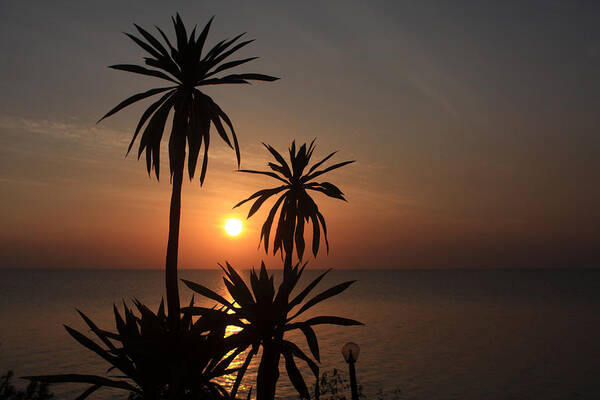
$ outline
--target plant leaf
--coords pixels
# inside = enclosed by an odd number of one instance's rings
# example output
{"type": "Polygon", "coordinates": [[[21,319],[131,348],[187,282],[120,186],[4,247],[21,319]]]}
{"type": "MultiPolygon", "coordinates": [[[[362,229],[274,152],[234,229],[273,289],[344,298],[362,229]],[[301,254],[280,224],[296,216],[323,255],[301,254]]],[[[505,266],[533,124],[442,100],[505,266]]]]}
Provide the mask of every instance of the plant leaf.
{"type": "Polygon", "coordinates": [[[49,383],[90,383],[98,385],[123,389],[138,393],[142,393],[139,389],[124,381],[118,381],[94,375],[74,374],[62,374],[58,375],[30,376],[23,377],[23,379],[34,381],[49,383]]]}
{"type": "Polygon", "coordinates": [[[245,59],[237,60],[221,64],[214,70],[205,75],[205,79],[215,74],[224,70],[232,68],[248,62],[256,59],[259,57],[251,57],[245,59]]]}
{"type": "Polygon", "coordinates": [[[338,152],[336,151],[331,153],[330,154],[320,161],[314,164],[309,170],[307,174],[308,175],[312,172],[329,159],[338,152]]]}
{"type": "Polygon", "coordinates": [[[288,331],[294,329],[299,329],[303,325],[311,326],[315,325],[326,324],[346,326],[359,325],[364,325],[363,323],[350,319],[341,317],[331,316],[320,316],[318,317],[314,317],[302,322],[287,324],[285,330],[288,331]]]}
{"type": "Polygon", "coordinates": [[[101,118],[98,122],[99,122],[108,117],[114,114],[124,108],[136,102],[159,93],[175,88],[172,86],[170,87],[156,88],[140,93],[134,95],[126,99],[120,103],[101,118]]]}
{"type": "Polygon", "coordinates": [[[234,129],[233,124],[227,114],[215,103],[209,98],[214,109],[217,113],[221,119],[223,119],[230,129],[232,136],[238,167],[239,168],[241,160],[239,145],[236,134],[234,129]]]}
{"type": "Polygon", "coordinates": [[[316,335],[313,329],[308,325],[304,325],[299,327],[306,338],[307,342],[312,354],[319,363],[320,359],[318,341],[316,335]]]}
{"type": "MultiPolygon", "coordinates": [[[[134,23],[135,28],[136,28],[141,35],[157,50],[166,58],[170,58],[169,52],[165,49],[163,45],[152,35],[141,27],[134,23]]],[[[169,44],[170,46],[170,43],[166,43],[169,44]]]]}
{"type": "Polygon", "coordinates": [[[203,285],[186,280],[182,279],[182,280],[190,289],[199,294],[210,299],[214,300],[230,309],[234,309],[233,305],[223,297],[211,290],[203,286],[203,285]]]}
{"type": "Polygon", "coordinates": [[[178,84],[178,82],[167,75],[159,71],[148,69],[141,66],[136,65],[124,64],[119,64],[115,65],[112,65],[108,68],[130,72],[143,75],[156,77],[170,81],[174,83],[178,84]]]}
{"type": "Polygon", "coordinates": [[[264,189],[257,192],[252,195],[246,199],[238,203],[233,207],[231,208],[236,208],[253,199],[262,196],[272,193],[275,194],[288,187],[289,186],[278,186],[280,187],[269,189],[264,189]]]}
{"type": "Polygon", "coordinates": [[[301,182],[305,183],[325,173],[330,171],[341,167],[355,162],[355,160],[351,160],[353,161],[347,161],[336,164],[324,169],[325,170],[318,171],[308,175],[302,178],[301,182]]]}
{"type": "Polygon", "coordinates": [[[283,175],[289,179],[293,176],[292,175],[290,168],[288,164],[284,158],[276,149],[271,146],[267,144],[263,143],[263,145],[273,156],[281,165],[284,170],[284,171],[283,175]]]}
{"type": "Polygon", "coordinates": [[[236,398],[237,391],[240,385],[250,363],[254,356],[258,351],[258,347],[252,347],[245,359],[244,363],[237,373],[235,382],[229,395],[232,400],[236,398]]]}
{"type": "Polygon", "coordinates": [[[315,279],[297,296],[289,303],[288,307],[288,311],[290,310],[297,305],[301,303],[304,299],[316,286],[323,278],[323,277],[329,273],[332,269],[330,268],[324,272],[315,279]]]}
{"type": "Polygon", "coordinates": [[[148,118],[174,93],[174,91],[170,91],[164,95],[157,101],[147,108],[140,119],[130,143],[127,150],[126,156],[128,155],[142,127],[148,118]]]}
{"type": "Polygon", "coordinates": [[[110,340],[108,340],[107,336],[97,327],[95,323],[82,312],[80,310],[76,309],[76,310],[80,315],[82,318],[90,328],[98,337],[103,342],[112,350],[115,350],[116,348],[110,340]]]}
{"type": "Polygon", "coordinates": [[[271,209],[268,216],[263,225],[261,229],[261,236],[259,242],[259,248],[260,246],[260,242],[264,239],[264,248],[266,253],[268,254],[268,250],[270,233],[272,224],[277,211],[281,204],[285,198],[287,193],[283,193],[275,203],[271,209]]]}
{"type": "Polygon", "coordinates": [[[329,298],[339,294],[348,288],[352,284],[357,281],[353,280],[354,281],[349,281],[336,285],[317,295],[313,298],[305,303],[300,309],[300,310],[287,320],[292,319],[299,315],[311,307],[329,298]]]}
{"type": "Polygon", "coordinates": [[[279,78],[267,75],[260,74],[254,73],[243,73],[241,74],[233,74],[225,76],[220,79],[225,80],[251,80],[266,81],[270,82],[278,80],[279,78]]]}
{"type": "Polygon", "coordinates": [[[293,355],[305,361],[313,373],[316,379],[319,377],[319,368],[314,361],[307,356],[297,345],[289,341],[283,340],[283,344],[291,351],[293,355]]]}
{"type": "Polygon", "coordinates": [[[288,184],[288,181],[287,181],[276,174],[272,172],[264,171],[244,170],[239,170],[239,172],[249,173],[254,174],[260,174],[269,176],[273,178],[281,181],[287,184],[288,184]]]}
{"type": "Polygon", "coordinates": [[[302,399],[310,399],[310,395],[306,384],[295,362],[292,354],[290,350],[283,351],[283,353],[285,360],[285,364],[287,373],[290,380],[300,395],[302,399]]]}

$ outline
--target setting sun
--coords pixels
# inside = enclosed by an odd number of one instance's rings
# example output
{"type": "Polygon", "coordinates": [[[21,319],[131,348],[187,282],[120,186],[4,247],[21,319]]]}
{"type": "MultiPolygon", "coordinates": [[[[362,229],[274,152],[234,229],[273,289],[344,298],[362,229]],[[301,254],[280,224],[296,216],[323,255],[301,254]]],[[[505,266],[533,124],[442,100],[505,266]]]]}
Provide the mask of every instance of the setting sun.
{"type": "Polygon", "coordinates": [[[224,227],[227,234],[231,236],[237,236],[241,233],[242,229],[242,221],[236,218],[230,218],[226,220],[224,227]]]}

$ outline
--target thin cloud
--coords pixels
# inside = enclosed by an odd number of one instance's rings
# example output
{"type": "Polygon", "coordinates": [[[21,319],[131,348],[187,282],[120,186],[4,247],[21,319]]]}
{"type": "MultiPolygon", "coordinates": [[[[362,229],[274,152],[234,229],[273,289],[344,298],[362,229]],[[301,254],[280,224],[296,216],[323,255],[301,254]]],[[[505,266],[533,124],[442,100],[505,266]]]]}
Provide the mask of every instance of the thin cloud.
{"type": "Polygon", "coordinates": [[[0,118],[0,129],[13,132],[17,131],[40,135],[40,138],[75,140],[82,145],[90,145],[108,147],[122,147],[127,144],[127,140],[129,133],[74,121],[65,121],[46,119],[37,120],[20,117],[5,116],[0,118]]]}

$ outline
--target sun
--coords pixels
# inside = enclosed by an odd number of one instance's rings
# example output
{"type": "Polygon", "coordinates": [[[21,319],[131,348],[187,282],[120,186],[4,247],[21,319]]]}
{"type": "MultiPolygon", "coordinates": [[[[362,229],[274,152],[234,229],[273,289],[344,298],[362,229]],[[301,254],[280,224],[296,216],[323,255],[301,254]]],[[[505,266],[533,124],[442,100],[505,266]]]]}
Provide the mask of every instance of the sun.
{"type": "Polygon", "coordinates": [[[225,221],[225,223],[224,228],[227,234],[231,236],[237,236],[241,233],[242,229],[242,221],[236,218],[230,218],[225,221]]]}

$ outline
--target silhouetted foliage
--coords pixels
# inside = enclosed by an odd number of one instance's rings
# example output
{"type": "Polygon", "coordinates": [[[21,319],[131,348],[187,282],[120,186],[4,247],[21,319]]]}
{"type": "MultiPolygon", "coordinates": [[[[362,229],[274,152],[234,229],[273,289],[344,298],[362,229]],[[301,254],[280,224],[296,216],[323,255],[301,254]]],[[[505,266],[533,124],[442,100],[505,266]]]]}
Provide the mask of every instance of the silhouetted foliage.
{"type": "MultiPolygon", "coordinates": [[[[325,371],[322,373],[318,383],[319,400],[351,400],[351,385],[346,372],[334,368],[331,370],[325,371]]],[[[385,390],[382,388],[378,388],[373,398],[377,400],[400,400],[405,398],[401,390],[397,388],[390,390],[385,390]]],[[[357,392],[359,400],[368,400],[369,398],[364,394],[362,384],[357,384],[357,392]]],[[[316,392],[315,388],[312,389],[316,392]]]]}
{"type": "Polygon", "coordinates": [[[0,377],[0,400],[49,400],[54,399],[54,395],[49,391],[47,383],[35,382],[30,382],[24,390],[18,390],[11,382],[13,375],[14,375],[12,371],[8,371],[7,373],[0,377]]]}
{"type": "MultiPolygon", "coordinates": [[[[318,382],[318,389],[320,396],[320,400],[344,400],[351,399],[350,393],[351,389],[349,379],[345,373],[335,368],[331,370],[323,372],[318,382]]],[[[358,393],[359,399],[366,399],[366,396],[363,394],[362,385],[358,385],[358,393]]]]}
{"type": "Polygon", "coordinates": [[[151,56],[143,58],[148,68],[137,65],[121,64],[109,66],[111,68],[148,76],[156,77],[170,82],[175,85],[153,89],[131,96],[109,111],[101,120],[140,100],[163,93],[160,99],[152,104],[142,115],[128,149],[129,153],[142,127],[149,120],[142,134],[138,152],[138,159],[145,150],[148,173],[153,168],[158,179],[160,164],[159,166],[160,145],[166,121],[170,111],[174,109],[174,121],[169,144],[170,172],[173,176],[179,151],[185,148],[186,139],[189,151],[188,168],[190,179],[193,178],[201,146],[204,140],[204,153],[200,179],[202,184],[206,173],[207,153],[210,141],[209,130],[211,121],[222,139],[235,151],[239,165],[240,155],[236,135],[230,119],[210,97],[200,91],[198,86],[248,83],[252,80],[265,81],[273,81],[279,79],[271,76],[254,73],[230,74],[218,77],[217,74],[256,59],[255,57],[223,62],[237,51],[254,40],[249,40],[236,43],[244,34],[239,35],[230,40],[222,40],[202,55],[206,39],[212,22],[212,18],[196,38],[196,26],[189,35],[178,13],[172,21],[176,35],[176,47],[172,46],[170,40],[160,28],[156,28],[164,40],[164,44],[146,30],[134,24],[142,38],[127,33],[125,34],[151,56]],[[223,125],[228,125],[233,140],[232,144],[223,125]]]}
{"type": "Polygon", "coordinates": [[[291,264],[291,257],[295,243],[298,259],[302,261],[305,247],[304,234],[305,225],[310,219],[313,229],[312,248],[313,256],[317,255],[319,248],[321,226],[328,252],[329,246],[325,220],[317,205],[310,195],[308,191],[320,192],[329,197],[346,201],[343,192],[335,185],[329,182],[313,182],[314,179],[328,172],[354,162],[350,161],[341,162],[320,170],[317,169],[333,156],[336,152],[330,154],[320,161],[308,168],[315,147],[314,140],[308,146],[304,144],[297,150],[294,140],[289,150],[290,164],[286,161],[282,155],[270,145],[263,144],[275,159],[277,163],[269,162],[268,165],[272,171],[241,170],[241,172],[266,175],[283,183],[283,185],[274,188],[261,190],[235,205],[234,209],[251,200],[256,199],[249,211],[247,218],[251,217],[262,205],[269,198],[282,192],[271,209],[261,229],[260,242],[264,242],[264,250],[268,253],[270,233],[277,211],[281,207],[273,241],[273,255],[279,250],[286,253],[286,264],[291,264]]]}
{"type": "Polygon", "coordinates": [[[214,378],[234,373],[235,369],[228,369],[231,362],[244,348],[236,349],[236,344],[232,344],[235,339],[224,339],[227,324],[226,313],[208,315],[193,322],[191,312],[184,312],[179,329],[171,332],[162,301],[156,314],[138,301],[134,301],[139,314],[138,316],[124,304],[124,316],[114,306],[116,333],[102,330],[82,312],[78,311],[90,329],[99,340],[101,345],[75,329],[65,326],[69,334],[82,345],[97,354],[111,365],[109,371],[113,373],[107,377],[95,375],[69,374],[24,377],[33,381],[47,383],[86,383],[91,385],[77,399],[84,399],[101,387],[111,387],[125,390],[131,393],[130,400],[181,399],[228,399],[229,395],[222,386],[214,382],[214,378]]]}
{"type": "MultiPolygon", "coordinates": [[[[350,286],[354,281],[345,282],[334,286],[303,302],[329,271],[323,272],[290,301],[290,296],[297,285],[306,265],[285,269],[283,279],[276,291],[273,275],[269,275],[263,262],[259,274],[253,269],[250,273],[250,288],[238,273],[227,263],[225,269],[221,266],[226,276],[222,279],[233,301],[232,303],[213,291],[197,283],[184,280],[185,284],[195,292],[219,303],[232,319],[229,324],[243,328],[237,338],[243,346],[253,346],[238,376],[232,392],[233,397],[248,365],[260,346],[264,347],[257,378],[257,399],[273,398],[275,384],[279,375],[278,364],[280,355],[284,356],[286,369],[290,380],[300,395],[305,398],[310,397],[307,386],[296,364],[297,359],[304,361],[310,368],[317,379],[319,372],[316,362],[320,362],[318,341],[313,326],[322,324],[345,325],[363,325],[355,320],[333,316],[323,316],[315,317],[299,322],[293,321],[306,311],[321,302],[342,292],[350,286]],[[309,357],[295,344],[284,339],[284,332],[299,329],[305,336],[314,360],[309,357]],[[300,307],[289,317],[295,307],[300,307]]],[[[212,309],[189,307],[184,310],[194,315],[205,316],[207,312],[213,312],[212,309]]]]}
{"type": "Polygon", "coordinates": [[[207,169],[211,122],[224,142],[235,151],[239,168],[240,154],[237,138],[230,117],[210,98],[198,88],[209,85],[239,84],[251,81],[273,81],[279,78],[263,74],[249,73],[221,75],[223,72],[251,61],[257,57],[224,62],[237,51],[254,40],[237,42],[244,34],[219,42],[204,53],[205,44],[212,21],[212,17],[198,36],[195,26],[189,35],[179,13],[172,20],[176,36],[175,47],[161,28],[156,27],[164,43],[138,25],[133,24],[141,37],[126,33],[138,46],[148,53],[149,57],[144,58],[146,66],[123,64],[114,65],[110,68],[162,79],[169,82],[169,86],[156,88],[131,96],[120,103],[100,119],[106,118],[134,103],[152,96],[161,94],[160,98],[148,107],[141,116],[128,149],[128,154],[141,131],[142,133],[138,150],[138,159],[145,151],[148,174],[153,168],[158,180],[160,167],[160,148],[164,129],[171,110],[174,111],[171,133],[169,139],[169,156],[170,174],[173,182],[166,264],[167,303],[171,323],[175,328],[179,315],[179,301],[177,271],[177,260],[181,198],[181,189],[184,170],[186,147],[189,152],[187,165],[190,179],[194,176],[199,155],[202,145],[204,149],[200,174],[200,184],[204,182],[207,169]],[[230,139],[224,125],[228,127],[231,135],[230,139]]]}

